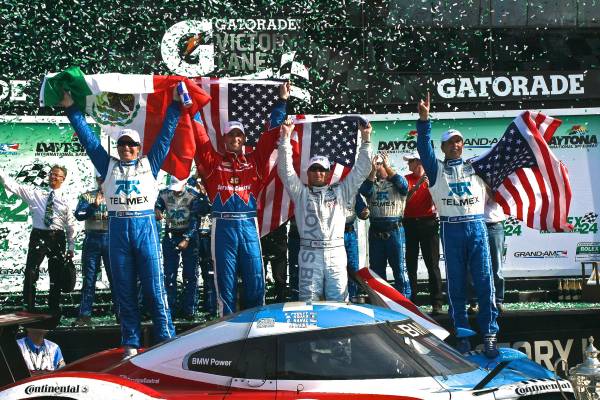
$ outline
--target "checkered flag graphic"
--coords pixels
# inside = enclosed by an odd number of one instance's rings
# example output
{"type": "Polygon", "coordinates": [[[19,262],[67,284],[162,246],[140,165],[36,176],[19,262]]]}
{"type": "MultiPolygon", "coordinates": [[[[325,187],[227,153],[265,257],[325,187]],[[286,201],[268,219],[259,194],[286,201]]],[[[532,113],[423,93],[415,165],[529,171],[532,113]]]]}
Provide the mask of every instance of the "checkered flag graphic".
{"type": "Polygon", "coordinates": [[[49,174],[50,170],[50,166],[42,164],[28,164],[23,167],[17,175],[15,179],[21,183],[28,184],[32,184],[39,187],[47,187],[48,185],[46,178],[49,174]]]}
{"type": "Polygon", "coordinates": [[[508,216],[508,218],[504,221],[504,225],[506,226],[515,227],[519,225],[520,223],[520,221],[516,218],[512,216],[508,216]]]}
{"type": "Polygon", "coordinates": [[[596,222],[598,215],[597,213],[593,212],[589,212],[585,214],[582,219],[582,223],[592,224],[592,223],[596,222]]]}

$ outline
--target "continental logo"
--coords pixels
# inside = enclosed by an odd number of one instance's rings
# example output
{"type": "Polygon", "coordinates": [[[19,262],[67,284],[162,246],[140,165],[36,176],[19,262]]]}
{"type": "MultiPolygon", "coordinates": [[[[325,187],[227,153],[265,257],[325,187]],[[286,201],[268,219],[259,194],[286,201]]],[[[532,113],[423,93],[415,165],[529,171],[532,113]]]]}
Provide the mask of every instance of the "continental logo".
{"type": "Polygon", "coordinates": [[[39,394],[46,394],[59,395],[71,393],[87,393],[89,390],[86,385],[69,385],[47,384],[41,385],[30,385],[26,387],[24,391],[26,395],[39,394]]]}
{"type": "Polygon", "coordinates": [[[547,250],[545,251],[533,251],[515,252],[514,255],[515,258],[525,258],[535,259],[558,258],[568,258],[568,250],[547,250]]]}
{"type": "Polygon", "coordinates": [[[578,124],[571,127],[566,135],[554,135],[548,144],[552,148],[594,148],[598,146],[597,137],[595,134],[590,134],[587,127],[584,125],[578,124]]]}

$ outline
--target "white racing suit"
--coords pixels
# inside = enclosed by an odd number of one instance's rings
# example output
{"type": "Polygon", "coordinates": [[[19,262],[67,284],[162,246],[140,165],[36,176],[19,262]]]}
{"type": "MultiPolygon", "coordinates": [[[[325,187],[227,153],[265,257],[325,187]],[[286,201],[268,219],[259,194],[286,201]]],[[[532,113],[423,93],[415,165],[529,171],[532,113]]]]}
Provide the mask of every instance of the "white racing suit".
{"type": "Polygon", "coordinates": [[[300,250],[298,259],[299,269],[299,300],[306,301],[323,299],[328,300],[345,301],[348,295],[347,261],[344,245],[344,236],[347,208],[354,200],[360,186],[371,170],[370,159],[370,143],[361,143],[357,159],[352,170],[341,183],[319,187],[310,188],[302,183],[294,169],[292,161],[292,149],[289,139],[281,141],[278,151],[278,172],[283,184],[295,205],[295,217],[300,238],[300,250]]]}

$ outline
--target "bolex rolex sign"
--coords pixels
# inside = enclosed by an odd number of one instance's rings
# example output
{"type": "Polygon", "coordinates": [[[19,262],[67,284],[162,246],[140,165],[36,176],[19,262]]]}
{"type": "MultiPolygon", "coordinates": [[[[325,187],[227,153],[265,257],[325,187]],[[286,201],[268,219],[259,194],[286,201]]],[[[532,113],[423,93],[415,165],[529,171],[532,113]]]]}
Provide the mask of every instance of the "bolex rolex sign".
{"type": "Polygon", "coordinates": [[[558,99],[592,98],[599,96],[600,72],[593,70],[576,72],[527,72],[499,73],[487,75],[476,74],[467,76],[434,76],[434,92],[437,97],[449,101],[505,100],[537,99],[541,98],[558,99]]]}

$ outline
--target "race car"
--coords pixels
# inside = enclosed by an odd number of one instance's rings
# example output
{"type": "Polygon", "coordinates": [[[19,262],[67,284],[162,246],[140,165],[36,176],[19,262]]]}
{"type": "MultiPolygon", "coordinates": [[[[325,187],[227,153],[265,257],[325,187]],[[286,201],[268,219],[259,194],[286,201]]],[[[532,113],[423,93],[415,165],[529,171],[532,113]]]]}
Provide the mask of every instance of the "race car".
{"type": "Polygon", "coordinates": [[[125,360],[121,349],[107,350],[80,360],[52,373],[28,378],[4,387],[0,392],[0,399],[17,399],[47,397],[78,399],[311,399],[511,399],[544,400],[574,399],[572,387],[568,381],[560,379],[516,350],[502,348],[497,359],[489,359],[477,351],[462,355],[439,338],[444,336],[434,323],[416,309],[395,310],[371,304],[316,302],[294,302],[262,306],[239,312],[192,330],[125,360]]]}

